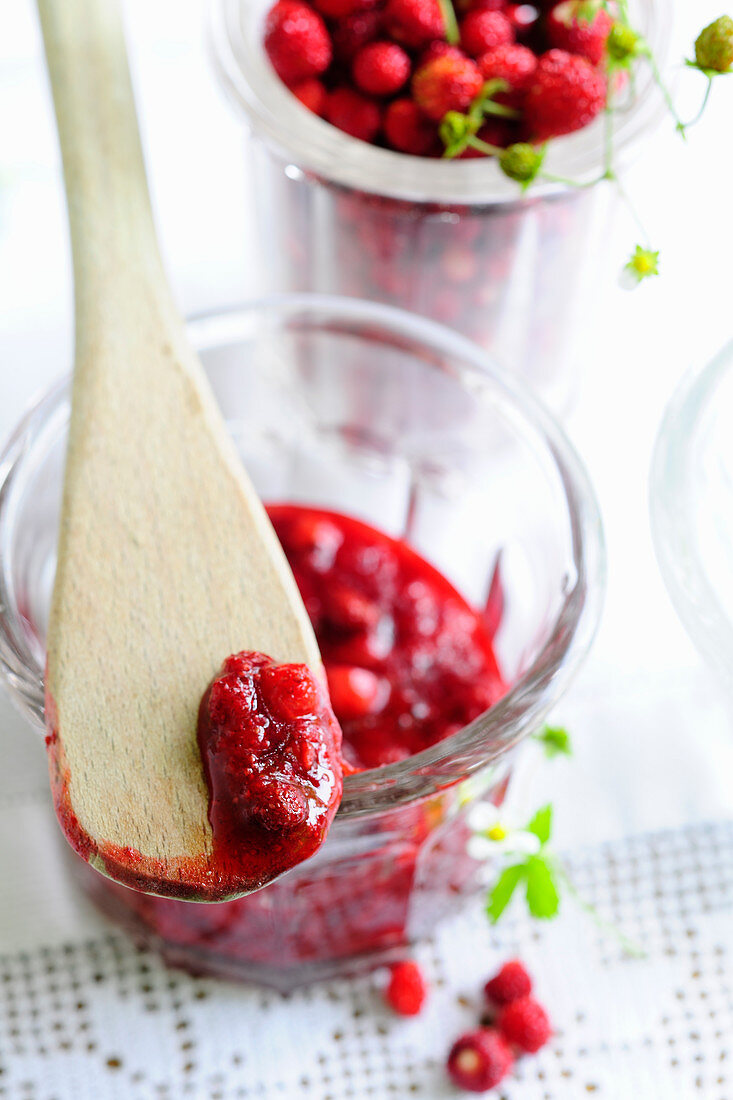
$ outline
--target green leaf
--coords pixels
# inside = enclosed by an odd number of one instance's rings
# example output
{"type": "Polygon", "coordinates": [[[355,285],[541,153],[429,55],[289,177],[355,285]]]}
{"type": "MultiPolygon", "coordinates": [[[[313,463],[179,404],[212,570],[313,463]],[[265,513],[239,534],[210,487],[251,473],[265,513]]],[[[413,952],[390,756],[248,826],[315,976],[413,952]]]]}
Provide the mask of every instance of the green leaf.
{"type": "Polygon", "coordinates": [[[549,919],[555,917],[559,908],[559,897],[554,868],[543,856],[533,856],[528,859],[526,866],[526,894],[529,910],[532,916],[539,919],[549,919]]]}
{"type": "Polygon", "coordinates": [[[573,751],[570,736],[565,728],[559,727],[552,727],[548,725],[544,725],[543,729],[533,737],[544,746],[546,756],[551,759],[559,755],[563,755],[572,756],[573,751]]]}
{"type": "Polygon", "coordinates": [[[549,841],[552,831],[552,823],[553,809],[552,804],[549,804],[538,810],[528,825],[527,830],[535,835],[543,846],[549,841]]]}
{"type": "Polygon", "coordinates": [[[495,925],[508,905],[517,887],[526,874],[526,863],[520,863],[506,868],[501,874],[488,895],[486,911],[490,922],[495,925]]]}

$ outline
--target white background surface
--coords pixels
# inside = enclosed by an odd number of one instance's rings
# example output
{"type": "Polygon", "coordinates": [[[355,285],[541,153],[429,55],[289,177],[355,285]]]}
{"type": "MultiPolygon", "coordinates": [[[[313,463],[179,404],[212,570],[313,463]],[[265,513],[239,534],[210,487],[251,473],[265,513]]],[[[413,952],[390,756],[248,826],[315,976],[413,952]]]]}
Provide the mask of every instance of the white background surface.
{"type": "MultiPolygon", "coordinates": [[[[638,234],[625,212],[618,213],[604,277],[593,290],[599,302],[594,325],[580,335],[584,388],[567,426],[593,476],[605,520],[609,557],[609,587],[604,619],[592,657],[557,717],[572,726],[578,747],[574,763],[538,777],[538,798],[556,791],[560,837],[565,844],[613,837],[648,828],[728,815],[733,811],[733,733],[724,699],[699,662],[671,608],[654,561],[647,516],[647,476],[652,443],[666,401],[684,370],[708,359],[731,334],[731,197],[733,81],[720,79],[703,122],[682,142],[670,123],[652,138],[625,180],[660,251],[663,276],[631,294],[617,286],[617,273],[638,234]]],[[[128,35],[154,202],[167,267],[183,311],[192,312],[235,302],[258,291],[258,275],[249,244],[253,224],[240,125],[218,90],[205,50],[205,0],[125,0],[128,35]]],[[[0,436],[4,437],[34,396],[69,365],[71,354],[71,279],[59,159],[33,4],[15,0],[0,7],[0,436]]],[[[697,30],[720,13],[717,0],[677,0],[672,57],[689,56],[697,30]]],[[[42,750],[0,700],[11,748],[7,783],[12,783],[13,754],[38,756],[39,777],[43,770],[42,750]]],[[[681,113],[692,115],[703,89],[701,77],[679,71],[681,113]]]]}

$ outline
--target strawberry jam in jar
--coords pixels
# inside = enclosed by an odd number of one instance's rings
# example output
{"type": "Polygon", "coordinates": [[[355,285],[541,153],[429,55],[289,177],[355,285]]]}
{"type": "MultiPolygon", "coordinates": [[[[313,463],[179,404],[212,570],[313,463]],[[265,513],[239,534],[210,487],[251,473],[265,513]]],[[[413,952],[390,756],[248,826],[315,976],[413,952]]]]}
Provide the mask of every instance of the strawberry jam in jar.
{"type": "MultiPolygon", "coordinates": [[[[479,866],[466,855],[466,809],[479,798],[502,802],[515,749],[560,698],[591,644],[603,599],[604,551],[598,509],[584,470],[562,431],[523,388],[502,375],[480,349],[439,325],[378,304],[305,295],[279,298],[192,322],[190,328],[235,442],[283,545],[317,633],[334,708],[344,732],[344,798],[319,851],[262,889],[238,900],[214,904],[183,902],[140,893],[104,878],[64,847],[79,883],[100,908],[172,963],[197,972],[259,982],[284,990],[319,978],[354,972],[392,959],[462,905],[479,887],[479,866]]],[[[69,384],[63,381],[32,410],[13,436],[0,463],[0,665],[12,696],[31,722],[43,726],[44,637],[54,560],[69,401],[69,384]]]]}
{"type": "MultiPolygon", "coordinates": [[[[273,13],[273,0],[217,0],[211,6],[211,37],[215,67],[231,102],[249,131],[247,153],[257,209],[251,228],[260,241],[258,273],[270,290],[343,294],[397,305],[445,323],[483,346],[509,372],[525,381],[557,414],[567,411],[575,395],[579,369],[574,342],[589,318],[603,264],[612,277],[632,248],[612,246],[615,192],[605,183],[588,187],[604,173],[604,115],[598,112],[589,124],[549,141],[543,171],[584,185],[579,187],[537,179],[524,195],[518,182],[504,175],[493,157],[443,159],[437,120],[450,101],[423,102],[422,117],[431,134],[421,155],[398,151],[392,131],[395,104],[415,108],[429,52],[441,46],[442,19],[437,1],[379,0],[340,4],[327,0],[308,0],[307,15],[321,27],[323,56],[310,58],[319,78],[300,79],[296,44],[276,44],[278,11],[284,26],[296,0],[284,0],[273,13]],[[360,32],[396,49],[411,70],[406,82],[393,95],[381,87],[364,102],[364,92],[375,80],[360,69],[341,32],[350,27],[356,50],[360,32]],[[421,35],[410,34],[399,12],[438,15],[437,26],[420,25],[421,35]],[[328,88],[325,107],[313,101],[308,84],[328,88]]],[[[639,64],[635,79],[614,92],[614,170],[619,170],[648,137],[666,110],[647,65],[639,64]]],[[[493,19],[509,28],[509,15],[521,7],[532,25],[525,30],[517,20],[507,33],[535,59],[560,39],[532,27],[546,24],[548,5],[483,4],[480,0],[461,0],[454,5],[472,58],[479,49],[465,25],[493,19]]],[[[659,0],[630,0],[630,17],[663,65],[668,47],[669,11],[659,0]]],[[[508,119],[491,116],[482,139],[497,147],[533,136],[508,119]]],[[[538,135],[553,132],[541,116],[531,124],[538,135]]],[[[305,26],[301,48],[316,47],[305,26]]],[[[437,55],[430,64],[450,66],[450,57],[437,55]]],[[[605,84],[601,60],[594,78],[605,84]]],[[[589,60],[572,56],[577,64],[591,66],[589,60]]],[[[461,63],[478,72],[472,59],[461,63]]],[[[446,82],[454,89],[460,74],[446,82]]]]}

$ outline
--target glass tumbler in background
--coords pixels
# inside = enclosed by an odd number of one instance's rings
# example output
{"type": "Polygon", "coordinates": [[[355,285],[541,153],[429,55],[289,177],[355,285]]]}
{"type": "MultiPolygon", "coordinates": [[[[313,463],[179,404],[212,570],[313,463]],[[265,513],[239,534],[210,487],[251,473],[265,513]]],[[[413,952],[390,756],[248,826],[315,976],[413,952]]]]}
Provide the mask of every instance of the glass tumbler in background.
{"type": "Polygon", "coordinates": [[[650,480],[650,501],[652,533],[660,569],[679,617],[706,662],[721,676],[730,698],[733,688],[733,430],[733,340],[710,363],[687,374],[670,401],[655,443],[650,480]]]}
{"type": "MultiPolygon", "coordinates": [[[[492,159],[451,161],[408,156],[353,139],[307,111],[284,86],[271,68],[262,44],[264,16],[272,0],[214,0],[211,26],[214,60],[225,87],[252,135],[247,149],[252,163],[260,244],[258,269],[270,290],[313,291],[368,298],[403,307],[450,325],[488,350],[503,367],[522,378],[557,414],[566,411],[573,399],[577,377],[573,345],[581,313],[587,321],[595,280],[604,256],[612,192],[606,184],[580,190],[549,183],[536,184],[523,200],[516,183],[504,177],[492,159]]],[[[627,104],[614,115],[614,147],[617,166],[644,139],[663,113],[662,102],[647,67],[641,67],[635,86],[618,95],[627,104]]],[[[551,143],[546,163],[548,172],[580,182],[602,174],[604,120],[600,119],[586,129],[551,143]]],[[[635,21],[660,59],[667,55],[669,12],[658,0],[639,0],[631,5],[635,21]]]]}
{"type": "MultiPolygon", "coordinates": [[[[466,809],[478,798],[502,801],[513,751],[559,699],[589,648],[599,618],[604,582],[604,552],[598,509],[583,467],[559,428],[523,388],[505,379],[478,348],[444,327],[378,304],[305,295],[271,299],[238,311],[198,319],[189,325],[236,445],[264,501],[310,504],[351,514],[405,540],[442,571],[476,607],[488,607],[507,695],[471,724],[410,759],[347,777],[342,805],[325,844],[317,855],[253,896],[216,906],[146,896],[108,881],[64,847],[84,888],[104,910],[171,962],[194,971],[266,983],[283,990],[319,978],[348,972],[394,958],[478,888],[480,867],[466,855],[466,809]]],[[[0,667],[14,700],[37,727],[43,725],[44,640],[52,584],[69,404],[69,382],[62,381],[27,415],[0,458],[0,667]]]]}

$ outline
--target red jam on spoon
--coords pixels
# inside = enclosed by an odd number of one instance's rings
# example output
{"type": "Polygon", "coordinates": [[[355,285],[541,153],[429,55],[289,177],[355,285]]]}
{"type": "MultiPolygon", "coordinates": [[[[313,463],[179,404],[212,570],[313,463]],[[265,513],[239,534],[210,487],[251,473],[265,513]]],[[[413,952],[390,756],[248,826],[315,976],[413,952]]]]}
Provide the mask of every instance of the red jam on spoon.
{"type": "Polygon", "coordinates": [[[262,653],[242,652],[228,657],[203,697],[199,711],[198,740],[210,793],[209,815],[213,831],[215,859],[226,875],[235,878],[250,890],[257,889],[312,854],[321,846],[340,801],[342,790],[341,731],[331,709],[325,690],[307,666],[299,664],[277,664],[262,653]]]}

